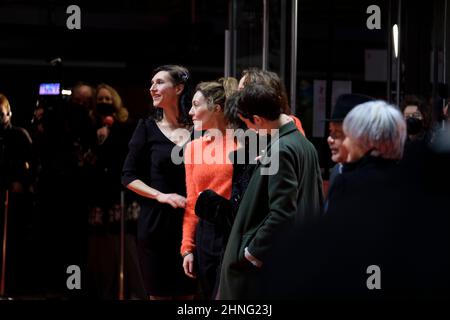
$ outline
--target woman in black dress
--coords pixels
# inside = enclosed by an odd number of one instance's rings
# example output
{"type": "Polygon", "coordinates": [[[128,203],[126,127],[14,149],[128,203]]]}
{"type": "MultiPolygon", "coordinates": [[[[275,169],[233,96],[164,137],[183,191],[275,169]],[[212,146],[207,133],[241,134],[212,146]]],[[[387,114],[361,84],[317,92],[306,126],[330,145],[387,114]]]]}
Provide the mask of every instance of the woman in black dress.
{"type": "Polygon", "coordinates": [[[154,71],[150,91],[155,109],[153,116],[139,122],[129,144],[129,152],[124,165],[122,176],[122,183],[129,189],[140,195],[141,211],[138,222],[138,245],[140,261],[147,294],[151,300],[172,299],[191,299],[196,290],[195,282],[184,274],[182,266],[182,259],[178,252],[181,241],[183,216],[186,199],[185,173],[183,163],[179,159],[183,146],[190,139],[190,118],[188,114],[191,98],[188,86],[190,75],[186,68],[174,65],[166,65],[158,68],[154,71]],[[177,155],[175,160],[173,155],[177,155]]]}

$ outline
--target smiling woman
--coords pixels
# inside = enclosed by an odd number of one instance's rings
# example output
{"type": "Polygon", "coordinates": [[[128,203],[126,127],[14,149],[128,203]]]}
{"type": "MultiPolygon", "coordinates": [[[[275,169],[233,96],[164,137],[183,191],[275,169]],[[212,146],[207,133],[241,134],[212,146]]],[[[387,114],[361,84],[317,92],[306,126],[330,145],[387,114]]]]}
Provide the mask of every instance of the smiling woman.
{"type": "Polygon", "coordinates": [[[213,136],[207,131],[202,138],[194,140],[187,144],[185,155],[185,162],[187,189],[187,198],[183,224],[183,235],[181,249],[184,271],[188,277],[198,277],[203,294],[206,299],[214,299],[218,289],[221,256],[226,244],[225,233],[217,225],[197,216],[195,208],[200,193],[209,189],[229,200],[231,194],[233,167],[230,161],[226,161],[228,157],[227,151],[235,151],[234,136],[226,133],[229,124],[224,115],[225,100],[237,89],[237,80],[233,78],[225,78],[218,81],[204,82],[197,85],[196,92],[192,101],[192,107],[189,113],[192,117],[195,130],[210,130],[222,134],[213,136]],[[213,150],[223,156],[211,159],[204,149],[213,150]],[[198,158],[202,161],[192,161],[198,158]],[[228,147],[232,145],[232,150],[228,147]]]}
{"type": "Polygon", "coordinates": [[[190,129],[187,111],[187,103],[190,99],[189,83],[190,79],[189,71],[184,67],[176,65],[166,65],[158,68],[153,72],[152,83],[150,90],[153,101],[154,112],[151,117],[140,121],[129,144],[129,152],[123,168],[122,182],[127,188],[140,195],[141,211],[138,222],[138,245],[140,261],[147,294],[150,299],[190,299],[195,292],[195,282],[183,274],[182,260],[178,252],[181,239],[183,215],[186,202],[186,190],[184,165],[171,161],[171,156],[173,149],[177,149],[181,152],[184,144],[189,139],[189,135],[180,137],[178,128],[190,129]]]}

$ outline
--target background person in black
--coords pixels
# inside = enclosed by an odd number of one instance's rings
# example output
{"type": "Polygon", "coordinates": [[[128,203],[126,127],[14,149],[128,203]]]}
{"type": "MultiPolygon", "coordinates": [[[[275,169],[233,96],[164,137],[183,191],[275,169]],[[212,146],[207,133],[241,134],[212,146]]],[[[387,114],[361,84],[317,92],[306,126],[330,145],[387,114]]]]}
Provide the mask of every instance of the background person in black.
{"type": "MultiPolygon", "coordinates": [[[[347,156],[346,150],[342,145],[345,138],[345,135],[343,131],[343,121],[346,115],[356,106],[362,103],[372,100],[371,97],[359,94],[342,94],[337,99],[332,112],[331,117],[324,120],[329,122],[329,135],[327,138],[327,142],[331,152],[331,159],[335,164],[331,170],[330,175],[326,189],[327,191],[331,189],[336,176],[342,173],[342,168],[347,156]]],[[[327,212],[328,200],[326,197],[324,207],[324,212],[327,212]]]]}
{"type": "Polygon", "coordinates": [[[66,270],[69,265],[78,265],[82,270],[86,270],[88,203],[88,190],[85,186],[89,184],[87,172],[87,166],[89,162],[89,151],[95,146],[96,138],[92,119],[89,115],[89,111],[92,106],[94,90],[85,84],[77,84],[73,89],[69,101],[59,100],[55,105],[44,99],[35,112],[33,138],[35,142],[35,155],[37,163],[37,177],[35,183],[35,189],[36,209],[39,216],[40,226],[40,247],[38,251],[41,257],[41,276],[39,276],[41,292],[52,297],[76,297],[85,295],[85,283],[86,277],[82,277],[82,290],[68,290],[66,286],[67,275],[66,270]]]}
{"type": "MultiPolygon", "coordinates": [[[[96,89],[95,98],[96,102],[91,114],[96,128],[97,144],[92,148],[88,168],[89,180],[85,187],[89,189],[89,230],[88,253],[88,288],[90,297],[100,299],[119,299],[120,242],[121,191],[125,191],[121,183],[121,172],[127,152],[127,146],[132,134],[133,124],[129,119],[128,111],[123,105],[121,97],[115,89],[106,84],[99,84],[96,89]]],[[[136,217],[139,213],[139,207],[133,203],[128,192],[126,192],[124,211],[126,222],[124,260],[124,289],[125,298],[145,298],[145,294],[138,260],[136,242],[136,217]]]]}
{"type": "MultiPolygon", "coordinates": [[[[429,191],[425,183],[430,174],[430,170],[429,161],[431,160],[430,143],[433,137],[438,130],[434,129],[431,125],[431,106],[425,102],[425,100],[415,95],[406,95],[401,105],[400,109],[404,116],[407,127],[407,136],[404,153],[401,162],[401,167],[404,171],[404,177],[407,181],[412,194],[416,195],[415,199],[425,199],[424,195],[429,191]]],[[[419,206],[415,206],[413,209],[417,210],[419,206]]]]}
{"type": "MultiPolygon", "coordinates": [[[[31,149],[32,142],[28,133],[25,129],[13,126],[11,122],[12,113],[8,99],[0,93],[0,241],[4,241],[5,205],[6,190],[9,195],[9,209],[7,213],[7,244],[5,290],[5,294],[29,294],[31,277],[28,268],[31,261],[30,256],[32,252],[31,243],[32,232],[31,228],[33,220],[31,207],[32,203],[30,195],[31,175],[31,164],[32,160],[31,149]]],[[[3,245],[0,249],[3,258],[3,245]]],[[[3,266],[0,262],[0,271],[3,266]]]]}
{"type": "Polygon", "coordinates": [[[407,185],[401,177],[397,160],[401,159],[406,138],[406,124],[399,110],[383,101],[371,101],[356,106],[346,117],[343,123],[344,132],[346,136],[342,146],[348,151],[342,174],[337,176],[329,195],[329,208],[323,219],[323,229],[317,240],[323,245],[317,253],[323,257],[316,266],[320,271],[312,288],[327,298],[344,298],[361,299],[405,297],[410,286],[414,285],[407,273],[415,267],[411,258],[412,241],[417,234],[413,235],[411,229],[413,222],[407,212],[405,197],[402,193],[407,185]],[[372,265],[379,266],[381,274],[381,290],[369,290],[366,283],[369,276],[366,269],[372,265]]]}

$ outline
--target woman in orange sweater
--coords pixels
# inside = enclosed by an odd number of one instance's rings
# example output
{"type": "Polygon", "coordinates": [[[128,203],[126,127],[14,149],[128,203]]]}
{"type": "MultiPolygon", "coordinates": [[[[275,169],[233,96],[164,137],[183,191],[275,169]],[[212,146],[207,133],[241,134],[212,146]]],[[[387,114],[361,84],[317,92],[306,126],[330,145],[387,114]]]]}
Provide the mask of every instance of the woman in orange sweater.
{"type": "Polygon", "coordinates": [[[233,135],[229,130],[227,134],[228,123],[223,113],[226,97],[237,89],[237,80],[233,78],[226,78],[218,81],[208,82],[203,82],[197,85],[196,92],[193,98],[190,113],[196,131],[207,130],[201,138],[194,140],[187,144],[185,152],[185,162],[187,197],[183,225],[183,233],[181,251],[183,258],[183,267],[186,275],[193,278],[198,276],[203,295],[207,299],[213,299],[217,292],[220,273],[220,262],[223,249],[225,245],[225,236],[220,227],[203,219],[199,219],[195,213],[195,207],[199,193],[209,188],[228,200],[231,194],[233,166],[227,155],[236,149],[233,135]]]}

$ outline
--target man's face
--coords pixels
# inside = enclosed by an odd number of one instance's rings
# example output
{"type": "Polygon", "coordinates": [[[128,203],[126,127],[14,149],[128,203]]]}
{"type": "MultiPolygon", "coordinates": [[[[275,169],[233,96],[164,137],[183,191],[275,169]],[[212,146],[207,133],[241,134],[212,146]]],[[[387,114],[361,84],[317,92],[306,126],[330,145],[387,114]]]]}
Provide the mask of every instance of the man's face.
{"type": "Polygon", "coordinates": [[[3,129],[7,128],[10,124],[11,118],[11,113],[9,109],[6,105],[0,105],[0,127],[3,129]]]}
{"type": "Polygon", "coordinates": [[[74,90],[71,97],[71,101],[76,104],[81,105],[82,105],[87,108],[88,108],[88,110],[92,109],[92,105],[93,93],[92,89],[88,86],[86,85],[82,85],[74,90]]]}
{"type": "Polygon", "coordinates": [[[346,161],[347,157],[347,153],[346,149],[342,147],[345,136],[343,130],[343,126],[342,122],[329,122],[329,130],[330,132],[327,140],[331,153],[331,160],[337,163],[342,163],[346,161]]]}
{"type": "Polygon", "coordinates": [[[243,117],[241,113],[240,115],[238,112],[238,118],[239,116],[240,120],[244,122],[248,129],[256,131],[258,131],[258,129],[255,122],[250,121],[250,119],[243,117]]]}

